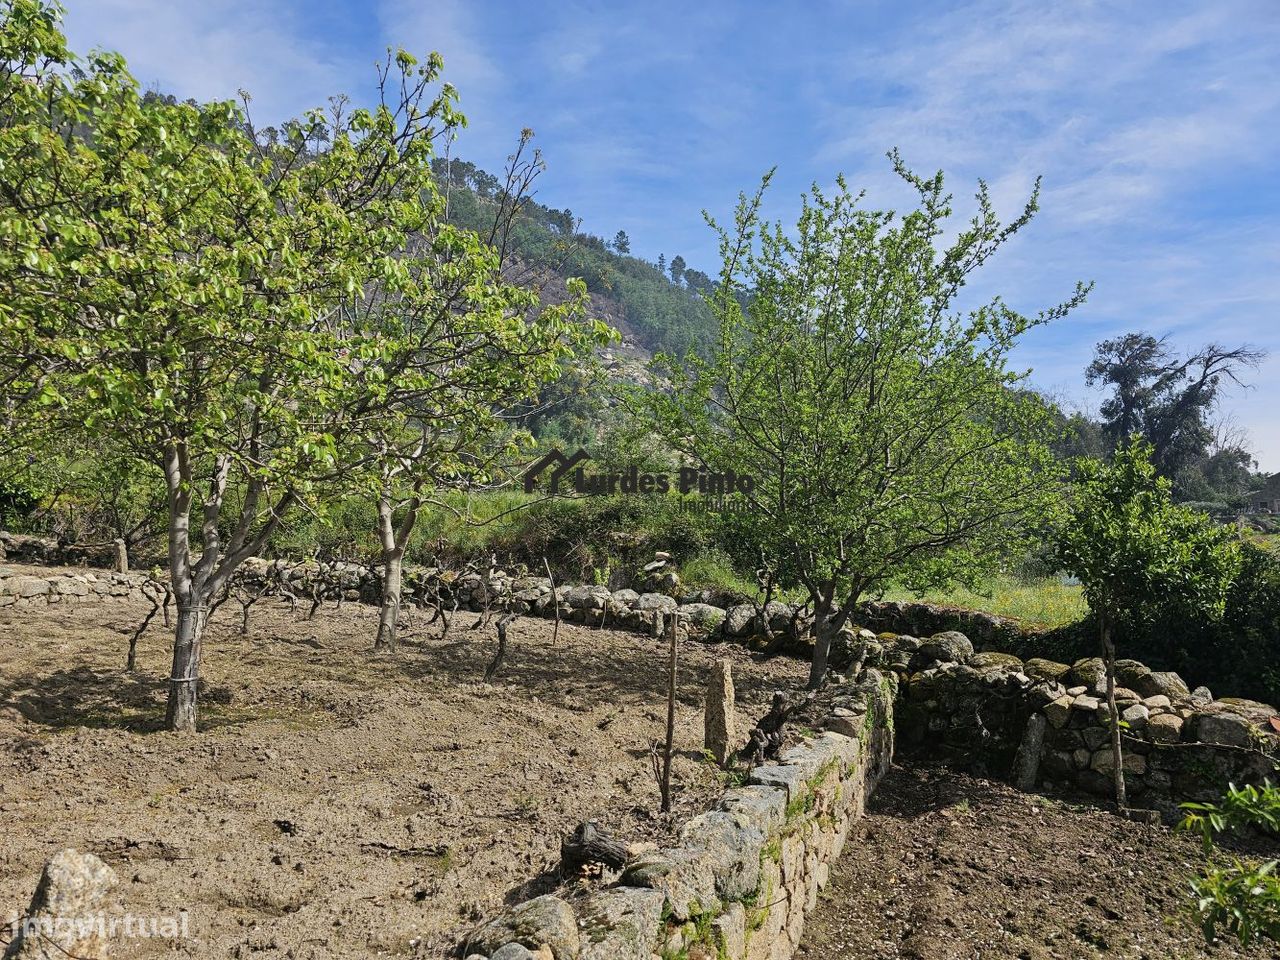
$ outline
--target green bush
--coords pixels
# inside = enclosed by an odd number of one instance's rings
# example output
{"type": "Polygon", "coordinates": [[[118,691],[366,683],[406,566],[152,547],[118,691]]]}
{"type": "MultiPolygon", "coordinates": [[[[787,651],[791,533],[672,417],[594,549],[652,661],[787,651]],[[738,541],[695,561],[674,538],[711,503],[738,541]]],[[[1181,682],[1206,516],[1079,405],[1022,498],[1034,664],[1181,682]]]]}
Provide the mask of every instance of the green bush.
{"type": "Polygon", "coordinates": [[[751,578],[743,575],[735,566],[729,555],[720,547],[712,546],[688,560],[681,569],[682,580],[687,587],[694,590],[707,589],[753,597],[760,593],[759,585],[751,578]]]}
{"type": "Polygon", "coordinates": [[[670,553],[675,563],[683,565],[717,543],[719,528],[717,515],[681,510],[681,500],[673,496],[619,496],[545,501],[531,509],[522,529],[512,532],[512,542],[504,544],[504,554],[533,568],[546,555],[564,577],[585,581],[593,580],[594,571],[608,568],[616,572],[619,580],[629,580],[659,549],[670,553]]]}
{"type": "Polygon", "coordinates": [[[0,529],[20,529],[27,518],[33,513],[39,502],[39,496],[18,483],[0,483],[0,529]]]}
{"type": "Polygon", "coordinates": [[[1247,542],[1242,545],[1242,567],[1229,590],[1223,615],[1215,620],[1160,616],[1149,629],[1129,630],[1125,641],[1132,656],[1156,669],[1173,669],[1195,684],[1206,684],[1217,693],[1229,693],[1274,703],[1280,700],[1280,560],[1271,552],[1247,542]]]}
{"type": "MultiPolygon", "coordinates": [[[[1213,942],[1222,933],[1233,936],[1246,946],[1262,937],[1280,942],[1280,880],[1275,875],[1277,860],[1251,864],[1234,858],[1227,866],[1207,865],[1201,876],[1190,881],[1196,915],[1206,939],[1213,942]]],[[[1207,853],[1212,852],[1214,840],[1222,834],[1254,827],[1274,834],[1280,827],[1280,791],[1268,782],[1263,786],[1230,787],[1220,804],[1186,803],[1181,805],[1186,814],[1178,830],[1200,833],[1207,853]]]]}
{"type": "Polygon", "coordinates": [[[1261,787],[1249,785],[1239,789],[1232,783],[1220,804],[1189,802],[1179,805],[1186,813],[1178,828],[1179,832],[1195,832],[1200,834],[1206,851],[1211,849],[1214,839],[1220,834],[1238,831],[1247,827],[1254,827],[1272,834],[1280,832],[1280,790],[1268,782],[1261,787]]]}
{"type": "Polygon", "coordinates": [[[1195,910],[1206,940],[1213,941],[1222,933],[1233,936],[1246,946],[1262,937],[1280,942],[1280,881],[1274,873],[1277,864],[1275,860],[1253,865],[1236,860],[1226,867],[1208,867],[1202,876],[1189,882],[1195,901],[1195,910]]]}

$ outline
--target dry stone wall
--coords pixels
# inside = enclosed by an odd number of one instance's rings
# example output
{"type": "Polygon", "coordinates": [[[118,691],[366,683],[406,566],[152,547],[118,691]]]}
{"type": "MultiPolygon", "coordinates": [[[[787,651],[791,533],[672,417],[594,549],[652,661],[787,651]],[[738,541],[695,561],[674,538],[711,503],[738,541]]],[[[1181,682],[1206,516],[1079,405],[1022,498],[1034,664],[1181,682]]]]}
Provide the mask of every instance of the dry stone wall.
{"type": "Polygon", "coordinates": [[[99,600],[138,600],[144,598],[143,587],[148,577],[140,574],[121,574],[103,571],[89,571],[61,574],[35,575],[0,566],[0,608],[65,603],[77,603],[99,600]]]}
{"type": "MultiPolygon", "coordinates": [[[[561,618],[568,622],[646,631],[659,630],[663,613],[677,612],[693,634],[737,640],[765,639],[769,634],[794,634],[805,626],[791,605],[773,601],[762,611],[752,604],[735,604],[704,591],[677,597],[678,580],[665,570],[653,578],[656,589],[646,592],[589,585],[558,585],[553,592],[549,578],[497,570],[487,573],[408,565],[404,570],[402,596],[405,605],[474,611],[504,609],[523,615],[554,617],[558,606],[561,618]]],[[[382,574],[377,566],[341,561],[331,562],[247,559],[236,576],[248,590],[292,595],[296,599],[379,603],[382,574]]],[[[99,571],[71,575],[34,576],[0,568],[0,581],[12,579],[42,580],[50,585],[47,590],[28,582],[10,594],[25,601],[34,596],[138,596],[143,574],[117,575],[99,571]],[[68,580],[90,585],[86,594],[64,582],[68,580]],[[93,584],[104,581],[111,585],[105,588],[93,584]]],[[[108,564],[108,556],[94,557],[88,549],[47,539],[0,531],[0,563],[78,566],[94,562],[108,564]]]]}
{"type": "Polygon", "coordinates": [[[795,953],[807,914],[815,908],[833,862],[843,849],[851,824],[863,814],[865,802],[892,758],[894,680],[870,669],[836,696],[837,707],[819,731],[782,755],[780,761],[754,768],[744,785],[727,789],[716,809],[685,823],[677,846],[647,851],[630,860],[616,883],[577,899],[551,894],[520,904],[477,928],[464,943],[463,955],[472,960],[787,960],[795,953]]]}
{"type": "MultiPolygon", "coordinates": [[[[903,750],[928,752],[987,776],[1023,780],[1022,787],[1077,788],[1099,796],[1111,795],[1113,766],[1103,661],[1090,657],[1070,665],[1039,659],[1024,661],[1007,653],[976,653],[965,635],[950,631],[925,640],[905,635],[879,637],[876,662],[901,676],[896,719],[903,750]]],[[[1123,722],[1124,774],[1130,796],[1144,805],[1172,812],[1179,801],[1219,799],[1229,783],[1257,783],[1276,776],[1280,738],[1271,722],[1278,712],[1271,705],[1235,698],[1214,699],[1207,689],[1189,690],[1177,674],[1153,671],[1134,660],[1118,662],[1117,709],[1123,722]]]]}
{"type": "Polygon", "coordinates": [[[985,612],[912,601],[873,601],[861,604],[858,609],[858,619],[862,625],[875,631],[921,637],[926,637],[948,631],[963,632],[978,648],[997,647],[1008,647],[1024,637],[1028,631],[1018,621],[985,612]]]}

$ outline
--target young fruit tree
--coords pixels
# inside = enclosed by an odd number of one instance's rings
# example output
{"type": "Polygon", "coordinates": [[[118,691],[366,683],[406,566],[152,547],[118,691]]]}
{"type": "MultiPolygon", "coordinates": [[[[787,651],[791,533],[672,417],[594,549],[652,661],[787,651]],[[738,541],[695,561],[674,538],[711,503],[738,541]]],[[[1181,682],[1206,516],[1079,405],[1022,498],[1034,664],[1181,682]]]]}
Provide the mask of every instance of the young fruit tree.
{"type": "Polygon", "coordinates": [[[438,492],[498,485],[528,433],[512,428],[511,422],[541,390],[566,372],[566,361],[609,339],[605,324],[585,321],[585,287],[570,280],[568,296],[556,303],[544,303],[534,285],[504,280],[505,241],[543,161],[537,153],[524,158],[532,133],[526,130],[493,197],[493,226],[486,238],[440,221],[413,238],[403,264],[413,286],[374,284],[359,303],[360,327],[378,332],[397,347],[384,360],[390,383],[379,416],[365,420],[361,438],[374,469],[366,472],[377,507],[377,533],[383,569],[380,617],[374,649],[393,652],[400,618],[404,557],[423,506],[451,509],[438,492]]]}
{"type": "Polygon", "coordinates": [[[723,270],[711,302],[720,330],[710,358],[668,359],[673,389],[646,400],[659,431],[694,464],[753,478],[749,510],[730,513],[746,563],[765,562],[779,586],[800,586],[814,609],[811,689],[822,684],[833,637],[849,619],[860,599],[896,583],[919,589],[977,579],[1043,516],[1058,490],[1045,407],[1021,388],[1024,375],[1008,369],[1009,352],[1029,329],[1062,316],[1085,298],[1084,286],[1065,302],[1031,318],[995,299],[961,309],[957,298],[971,274],[1029,221],[1037,208],[1038,186],[1018,218],[1005,226],[997,220],[984,184],[977,192],[977,213],[947,247],[939,244],[953,210],[940,173],[926,180],[910,172],[894,152],[894,169],[918,195],[919,206],[904,216],[863,209],[842,178],[831,196],[813,188],[792,235],[758,217],[763,190],[739,203],[733,230],[720,229],[723,270]]]}
{"type": "MultiPolygon", "coordinates": [[[[65,46],[58,7],[36,0],[0,0],[0,334],[4,416],[38,425],[47,436],[107,441],[165,476],[170,577],[178,608],[168,695],[168,729],[195,731],[202,636],[211,604],[243,561],[262,550],[289,511],[311,508],[373,463],[363,437],[380,417],[402,423],[394,392],[422,384],[425,373],[404,357],[413,353],[412,333],[404,326],[369,322],[363,301],[374,286],[430,312],[442,296],[406,255],[415,236],[439,236],[444,204],[429,171],[434,143],[461,125],[452,87],[437,83],[442,64],[435,54],[422,66],[405,52],[390,54],[378,77],[379,100],[372,109],[351,109],[343,98],[284,127],[284,136],[257,136],[244,111],[229,103],[194,105],[143,94],[118,55],[100,53],[79,60],[65,46]]],[[[474,370],[466,354],[430,375],[440,394],[467,389],[474,370]]],[[[452,308],[465,313],[472,298],[485,293],[479,282],[450,291],[452,308]]],[[[512,324],[507,312],[476,310],[476,323],[512,324]]],[[[465,243],[457,258],[492,262],[484,248],[465,243]]],[[[464,261],[458,270],[482,277],[464,261]]]]}
{"type": "Polygon", "coordinates": [[[1118,449],[1110,465],[1096,460],[1080,460],[1069,517],[1058,534],[1057,555],[1062,568],[1079,579],[1096,624],[1105,667],[1116,804],[1123,809],[1127,801],[1123,772],[1122,729],[1115,701],[1116,632],[1139,628],[1172,613],[1188,620],[1210,620],[1222,612],[1230,586],[1241,564],[1240,542],[1232,528],[1213,522],[1208,516],[1172,504],[1170,480],[1158,476],[1151,459],[1153,447],[1136,435],[1118,449]]]}

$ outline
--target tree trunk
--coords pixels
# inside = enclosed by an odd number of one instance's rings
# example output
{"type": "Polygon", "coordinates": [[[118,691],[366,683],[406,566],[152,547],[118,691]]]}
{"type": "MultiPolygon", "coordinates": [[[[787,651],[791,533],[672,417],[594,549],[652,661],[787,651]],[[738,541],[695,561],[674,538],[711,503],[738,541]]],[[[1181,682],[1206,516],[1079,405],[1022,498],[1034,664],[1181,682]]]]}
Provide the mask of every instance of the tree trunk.
{"type": "Polygon", "coordinates": [[[384,555],[381,606],[378,629],[374,647],[377,652],[395,652],[396,642],[401,603],[403,562],[401,551],[394,550],[384,555]]]}
{"type": "Polygon", "coordinates": [[[166,728],[173,732],[195,733],[196,729],[199,670],[202,638],[208,615],[207,606],[202,602],[189,602],[179,606],[176,626],[172,666],[170,674],[166,728]]]}
{"type": "Polygon", "coordinates": [[[1111,726],[1111,747],[1113,766],[1113,778],[1116,802],[1122,812],[1127,807],[1126,787],[1124,777],[1120,719],[1117,711],[1115,693],[1115,649],[1111,634],[1111,627],[1104,614],[1099,619],[1106,675],[1108,708],[1111,726]]]}
{"type": "Polygon", "coordinates": [[[628,860],[628,849],[625,844],[615,839],[594,822],[583,822],[571,834],[561,839],[561,870],[563,876],[572,876],[588,864],[600,863],[612,869],[621,870],[628,860]]]}
{"type": "Polygon", "coordinates": [[[385,493],[378,500],[378,532],[383,554],[383,570],[379,624],[374,646],[374,652],[393,652],[395,649],[401,598],[403,552],[397,541],[393,515],[393,506],[390,496],[385,493]]]}
{"type": "Polygon", "coordinates": [[[421,504],[420,494],[416,488],[398,528],[394,521],[394,504],[389,490],[384,490],[378,501],[378,531],[383,553],[383,573],[380,617],[374,652],[395,652],[402,598],[403,560],[416,523],[417,514],[421,504]]]}
{"type": "Polygon", "coordinates": [[[810,673],[807,686],[807,690],[816,690],[821,686],[827,671],[830,649],[836,632],[836,626],[831,614],[831,601],[825,598],[821,598],[815,608],[813,628],[815,642],[810,673]]]}

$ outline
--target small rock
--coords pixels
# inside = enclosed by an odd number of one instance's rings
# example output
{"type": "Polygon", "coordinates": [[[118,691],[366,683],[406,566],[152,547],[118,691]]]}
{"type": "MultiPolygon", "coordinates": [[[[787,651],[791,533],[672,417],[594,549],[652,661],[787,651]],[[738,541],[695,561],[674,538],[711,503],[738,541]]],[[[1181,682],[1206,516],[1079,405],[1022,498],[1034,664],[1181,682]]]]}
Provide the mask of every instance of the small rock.
{"type": "Polygon", "coordinates": [[[4,955],[7,960],[63,960],[67,957],[98,960],[107,956],[111,945],[100,936],[98,925],[90,924],[87,929],[74,921],[78,918],[94,916],[102,910],[105,899],[117,882],[115,872],[94,855],[65,848],[47,862],[26,914],[31,927],[40,934],[31,940],[22,935],[27,925],[19,925],[15,936],[4,955]]]}
{"type": "Polygon", "coordinates": [[[1029,676],[1052,681],[1062,681],[1071,669],[1068,665],[1041,658],[1033,658],[1026,661],[1024,669],[1029,676]]]}
{"type": "Polygon", "coordinates": [[[1116,681],[1126,687],[1133,688],[1138,682],[1140,678],[1148,675],[1152,672],[1147,666],[1135,660],[1129,659],[1118,659],[1115,664],[1116,681]]]}
{"type": "Polygon", "coordinates": [[[1073,664],[1068,675],[1068,681],[1075,685],[1082,685],[1091,693],[1098,694],[1106,689],[1106,669],[1103,660],[1097,657],[1079,659],[1073,664]]]}
{"type": "Polygon", "coordinates": [[[1171,743],[1180,742],[1184,721],[1176,715],[1171,713],[1152,715],[1147,722],[1147,734],[1152,741],[1159,743],[1171,743]]]}
{"type": "Polygon", "coordinates": [[[1203,713],[1195,716],[1192,721],[1191,734],[1193,739],[1201,742],[1240,747],[1251,746],[1254,727],[1247,719],[1231,713],[1203,713]]]}
{"type": "Polygon", "coordinates": [[[750,604],[737,604],[726,609],[723,631],[727,636],[736,638],[745,637],[753,631],[756,625],[756,608],[750,604]]]}
{"type": "Polygon", "coordinates": [[[1189,689],[1177,673],[1171,672],[1153,672],[1143,677],[1138,678],[1134,686],[1135,690],[1144,697],[1163,695],[1173,699],[1186,698],[1189,694],[1189,689]]]}
{"type": "Polygon", "coordinates": [[[966,662],[969,666],[982,671],[1020,672],[1024,667],[1023,662],[1019,657],[1009,654],[997,652],[980,652],[970,656],[966,662]]]}
{"type": "Polygon", "coordinates": [[[544,895],[516,906],[482,926],[468,937],[465,949],[490,955],[498,949],[514,942],[534,950],[545,945],[550,950],[554,960],[577,960],[581,946],[576,918],[572,909],[565,901],[553,895],[544,895]]]}
{"type": "MultiPolygon", "coordinates": [[[[1111,749],[1107,747],[1094,752],[1091,762],[1090,768],[1097,772],[1107,774],[1114,772],[1114,761],[1111,749]]],[[[1122,767],[1123,771],[1137,775],[1143,775],[1146,771],[1146,757],[1131,751],[1124,751],[1122,755],[1122,767]]]]}
{"type": "Polygon", "coordinates": [[[1149,708],[1143,704],[1139,703],[1128,707],[1121,712],[1121,719],[1128,724],[1131,731],[1138,732],[1145,728],[1150,715],[1149,708]]]}
{"type": "Polygon", "coordinates": [[[1047,720],[1054,727],[1060,729],[1066,725],[1072,704],[1072,698],[1068,696],[1063,696],[1046,705],[1043,710],[1047,720]]]}
{"type": "Polygon", "coordinates": [[[678,606],[677,613],[686,621],[701,631],[708,632],[717,628],[725,618],[725,611],[721,608],[705,603],[689,603],[678,606]]]}
{"type": "Polygon", "coordinates": [[[946,631],[934,635],[921,645],[920,652],[922,658],[942,662],[954,662],[965,663],[973,654],[973,647],[968,637],[957,631],[946,631]]]}
{"type": "Polygon", "coordinates": [[[1223,697],[1218,699],[1218,703],[1244,709],[1273,715],[1277,713],[1276,708],[1269,704],[1258,701],[1243,698],[1233,697],[1223,697]]]}
{"type": "Polygon", "coordinates": [[[643,888],[615,887],[595,894],[580,906],[581,960],[650,960],[659,947],[658,940],[663,931],[662,916],[665,897],[662,892],[643,888]]]}

